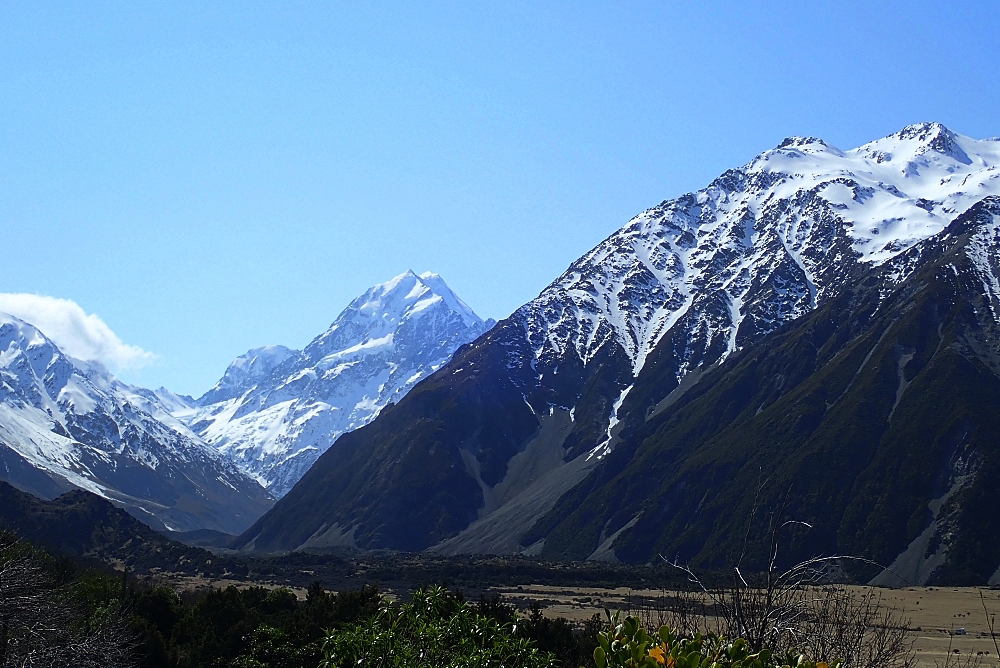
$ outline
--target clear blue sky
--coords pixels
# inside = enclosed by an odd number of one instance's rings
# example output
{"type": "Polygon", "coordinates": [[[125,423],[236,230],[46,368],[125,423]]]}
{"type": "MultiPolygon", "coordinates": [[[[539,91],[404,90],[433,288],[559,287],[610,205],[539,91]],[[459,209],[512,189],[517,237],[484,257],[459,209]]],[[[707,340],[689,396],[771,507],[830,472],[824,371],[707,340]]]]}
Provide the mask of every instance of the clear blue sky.
{"type": "Polygon", "coordinates": [[[647,206],[703,186],[727,167],[740,165],[790,135],[815,135],[846,149],[922,120],[935,120],[973,137],[1000,136],[1000,7],[994,2],[666,3],[398,3],[104,2],[37,3],[0,0],[0,291],[67,298],[101,317],[122,340],[158,355],[155,364],[123,374],[127,380],[199,395],[216,381],[230,360],[250,347],[274,342],[299,348],[324,329],[352,297],[407,269],[436,271],[483,317],[503,318],[542,289],[575,259],[647,206]]]}

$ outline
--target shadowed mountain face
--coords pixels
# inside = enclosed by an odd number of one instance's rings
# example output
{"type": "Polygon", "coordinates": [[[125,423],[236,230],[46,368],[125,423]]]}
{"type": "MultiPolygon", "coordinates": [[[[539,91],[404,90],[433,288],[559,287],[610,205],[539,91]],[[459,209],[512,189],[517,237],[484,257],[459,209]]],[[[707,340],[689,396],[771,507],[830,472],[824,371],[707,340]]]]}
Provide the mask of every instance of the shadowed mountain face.
{"type": "Polygon", "coordinates": [[[173,569],[190,571],[200,565],[211,564],[211,553],[169,540],[106,500],[83,490],[73,490],[51,501],[45,501],[20,491],[6,483],[0,481],[0,527],[35,545],[65,556],[90,558],[108,563],[123,563],[131,567],[173,569]]]}
{"type": "MultiPolygon", "coordinates": [[[[303,547],[357,546],[420,550],[455,534],[477,519],[485,489],[492,489],[506,480],[510,461],[524,443],[540,431],[539,424],[550,416],[537,416],[514,381],[509,380],[508,353],[517,342],[518,326],[506,320],[482,338],[458,350],[451,363],[414,388],[399,404],[387,407],[374,423],[340,437],[279,503],[281,511],[265,517],[245,534],[238,546],[267,551],[303,547]]],[[[571,382],[599,381],[598,369],[604,368],[596,363],[588,368],[564,368],[560,375],[571,382]]],[[[557,453],[566,447],[556,442],[557,453]]],[[[578,433],[570,429],[569,439],[578,433]]],[[[587,424],[577,423],[586,432],[587,424]]]]}
{"type": "MultiPolygon", "coordinates": [[[[993,510],[1000,502],[1000,403],[1000,282],[1000,199],[990,198],[963,215],[943,233],[872,272],[809,315],[701,377],[689,390],[669,398],[670,406],[658,408],[639,398],[655,391],[662,370],[652,363],[639,378],[620,443],[590,479],[569,495],[530,533],[544,540],[543,555],[555,558],[612,558],[641,563],[662,555],[710,567],[735,562],[758,490],[758,518],[778,509],[787,494],[786,516],[813,524],[813,530],[786,535],[785,560],[792,561],[822,553],[862,555],[892,567],[875,579],[882,584],[983,584],[1000,580],[1000,521],[993,510]]],[[[760,567],[764,536],[756,532],[751,552],[760,567]]]]}
{"type": "MultiPolygon", "coordinates": [[[[924,261],[922,241],[939,234],[957,213],[1000,187],[996,177],[1000,143],[963,138],[936,124],[916,126],[846,153],[813,139],[791,139],[739,170],[731,170],[702,191],[664,203],[644,213],[578,261],[539,296],[474,343],[459,350],[453,360],[366,427],[340,438],[279,504],[241,537],[245,549],[271,550],[350,545],[458,553],[525,553],[565,557],[647,560],[655,553],[621,548],[643,520],[656,523],[674,515],[670,506],[654,521],[628,504],[669,493],[656,486],[631,489],[629,500],[608,494],[606,486],[636,455],[646,416],[663,421],[707,390],[709,379],[784,335],[791,322],[799,324],[848,298],[845,289],[869,279],[882,285],[870,297],[881,303],[924,261]]],[[[719,469],[711,485],[722,485],[736,469],[719,469]]],[[[722,429],[723,405],[707,409],[722,429]]],[[[816,372],[803,359],[788,362],[803,365],[803,378],[816,372]]],[[[804,417],[797,433],[817,428],[804,417]]],[[[702,443],[695,437],[684,451],[702,443]]]]}

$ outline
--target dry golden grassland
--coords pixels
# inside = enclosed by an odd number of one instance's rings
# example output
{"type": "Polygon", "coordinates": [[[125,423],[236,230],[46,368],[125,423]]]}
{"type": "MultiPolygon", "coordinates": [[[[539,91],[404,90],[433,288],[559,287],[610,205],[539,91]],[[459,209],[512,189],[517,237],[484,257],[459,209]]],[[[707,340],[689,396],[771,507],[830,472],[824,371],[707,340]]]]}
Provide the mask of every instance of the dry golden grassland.
{"type": "MultiPolygon", "coordinates": [[[[979,654],[983,666],[1000,666],[993,640],[990,636],[981,593],[989,613],[1000,623],[1000,590],[970,588],[915,587],[902,589],[879,589],[876,594],[881,596],[882,605],[900,609],[909,620],[909,627],[919,665],[928,667],[944,665],[946,656],[951,653],[952,661],[979,654]],[[955,634],[963,628],[966,634],[955,634]]],[[[514,588],[504,588],[495,590],[523,608],[537,600],[546,616],[561,617],[582,622],[605,608],[635,611],[645,605],[653,604],[664,596],[664,592],[647,590],[584,588],[572,588],[533,585],[514,588]]]]}

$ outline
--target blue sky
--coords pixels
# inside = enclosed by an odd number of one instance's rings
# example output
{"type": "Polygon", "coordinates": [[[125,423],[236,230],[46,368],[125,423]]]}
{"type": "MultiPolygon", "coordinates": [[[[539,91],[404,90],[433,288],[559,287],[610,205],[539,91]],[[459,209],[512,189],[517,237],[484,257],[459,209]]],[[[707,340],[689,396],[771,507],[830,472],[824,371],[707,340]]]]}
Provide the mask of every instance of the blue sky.
{"type": "Polygon", "coordinates": [[[554,279],[569,263],[648,206],[697,188],[790,135],[814,135],[847,149],[915,122],[935,119],[970,137],[1000,136],[999,10],[994,2],[919,3],[366,3],[17,3],[0,0],[0,292],[39,294],[72,301],[99,318],[128,346],[155,354],[153,363],[121,371],[126,380],[198,395],[213,385],[233,356],[268,342],[300,347],[326,327],[354,295],[407,269],[438,272],[482,317],[503,318],[554,279]]]}

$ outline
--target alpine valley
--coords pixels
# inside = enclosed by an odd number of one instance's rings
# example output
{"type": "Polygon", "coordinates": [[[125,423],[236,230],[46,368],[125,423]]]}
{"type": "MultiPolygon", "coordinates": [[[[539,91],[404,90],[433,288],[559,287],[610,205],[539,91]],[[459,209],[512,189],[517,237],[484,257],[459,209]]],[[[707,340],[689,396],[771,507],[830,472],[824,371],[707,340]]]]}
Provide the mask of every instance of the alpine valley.
{"type": "Polygon", "coordinates": [[[537,297],[468,346],[367,425],[342,435],[279,502],[236,541],[245,550],[271,551],[346,546],[444,553],[520,553],[558,559],[601,559],[645,563],[664,555],[707,568],[734,563],[749,535],[747,559],[761,566],[767,548],[752,522],[782,516],[812,524],[811,531],[788,531],[784,559],[845,552],[889,564],[899,582],[983,583],[1000,579],[1000,521],[989,512],[1000,500],[1000,445],[994,423],[1000,391],[1000,281],[1000,145],[1000,139],[972,140],[935,123],[918,124],[845,153],[817,138],[790,138],[698,191],[648,209],[578,260],[537,297]]]}
{"type": "Polygon", "coordinates": [[[340,434],[371,421],[384,406],[400,399],[411,387],[445,363],[459,346],[474,339],[496,323],[480,319],[436,274],[407,272],[371,289],[352,302],[325,332],[300,351],[272,345],[252,350],[233,361],[218,384],[198,400],[161,389],[153,391],[121,383],[98,363],[70,358],[33,325],[3,313],[0,319],[0,479],[45,500],[74,489],[85,490],[111,501],[155,528],[179,537],[208,532],[236,535],[261,516],[340,434]]]}
{"type": "MultiPolygon", "coordinates": [[[[650,564],[667,557],[698,568],[765,567],[777,525],[783,563],[820,555],[850,554],[867,560],[846,566],[851,577],[884,585],[1000,583],[1000,364],[1000,139],[973,140],[936,123],[922,123],[845,152],[816,138],[791,137],[703,188],[645,210],[574,263],[535,298],[498,323],[482,320],[434,274],[406,272],[363,293],[302,350],[266,345],[238,357],[200,400],[124,385],[99,365],[66,357],[38,328],[0,314],[0,479],[46,500],[77,487],[111,501],[148,524],[244,552],[395,550],[443,555],[486,554],[650,564]]],[[[116,528],[132,525],[81,491],[56,505],[29,502],[7,489],[13,504],[49,518],[98,506],[116,528]]]]}

